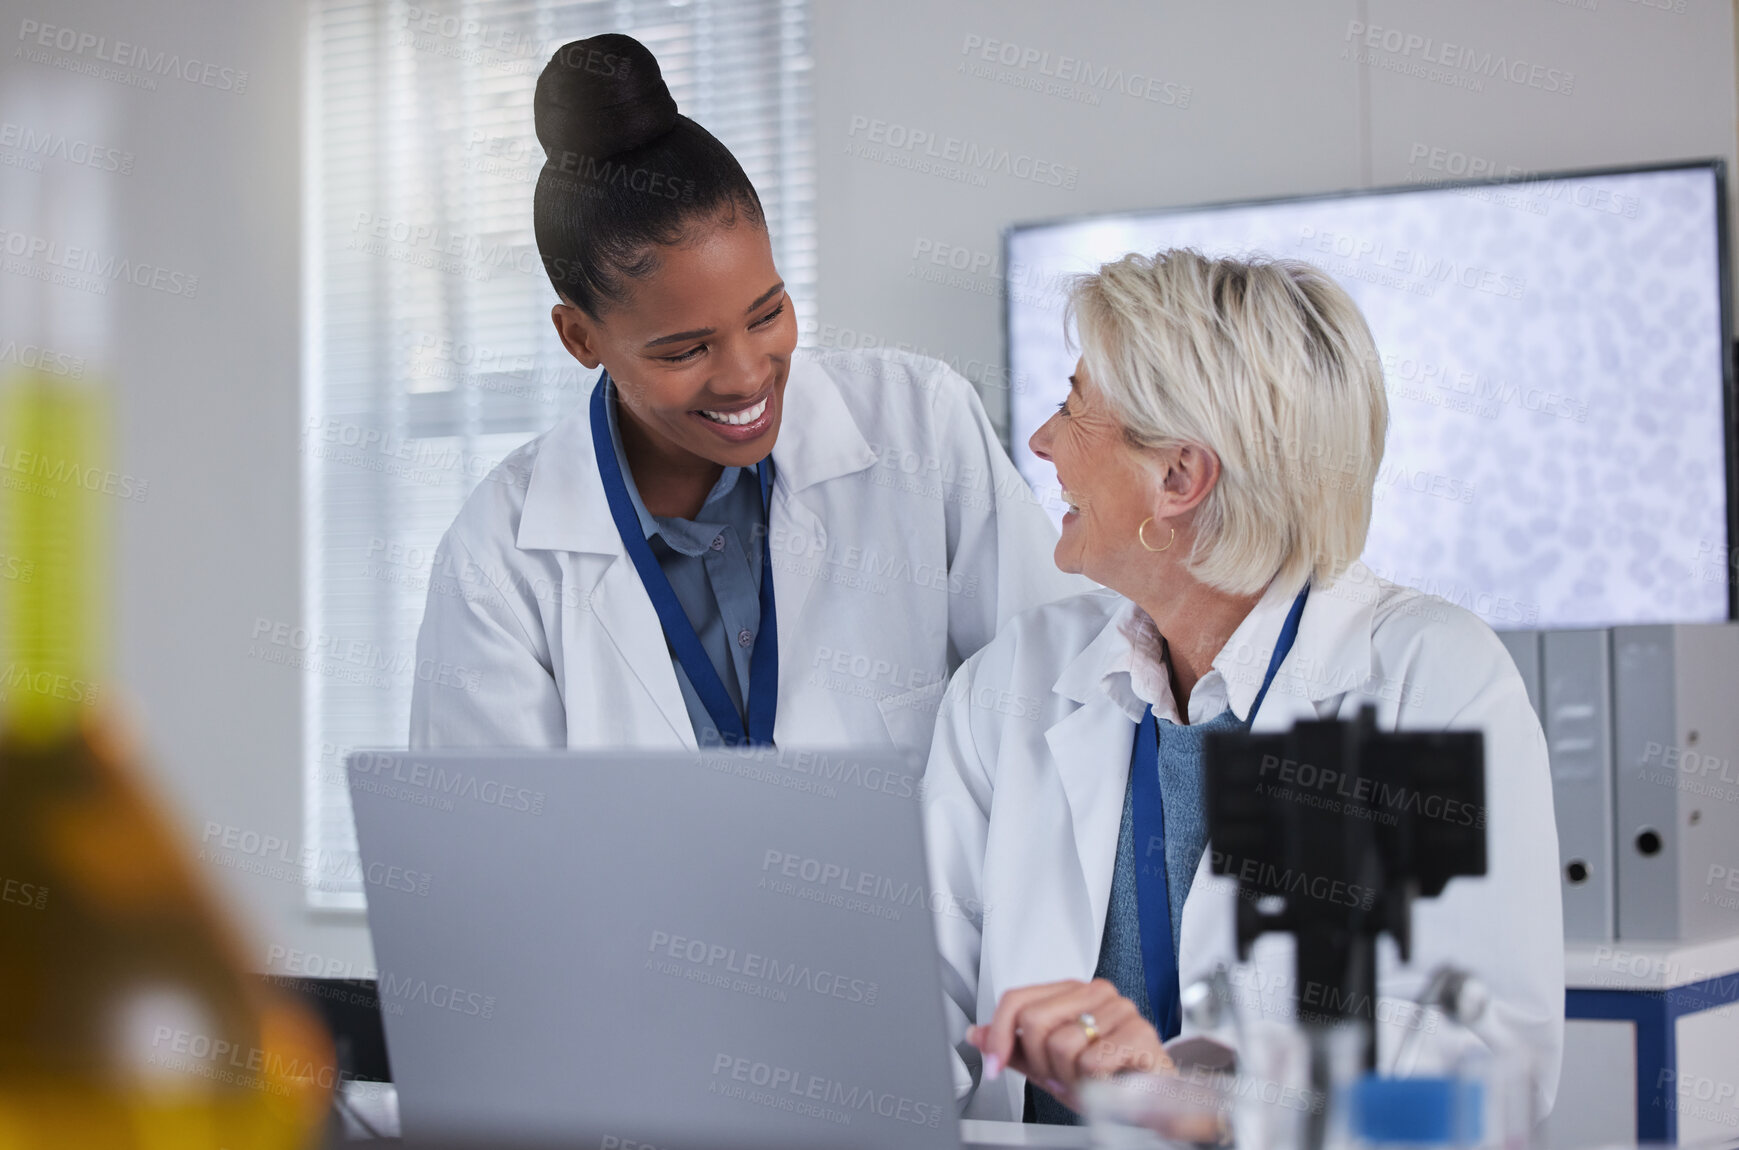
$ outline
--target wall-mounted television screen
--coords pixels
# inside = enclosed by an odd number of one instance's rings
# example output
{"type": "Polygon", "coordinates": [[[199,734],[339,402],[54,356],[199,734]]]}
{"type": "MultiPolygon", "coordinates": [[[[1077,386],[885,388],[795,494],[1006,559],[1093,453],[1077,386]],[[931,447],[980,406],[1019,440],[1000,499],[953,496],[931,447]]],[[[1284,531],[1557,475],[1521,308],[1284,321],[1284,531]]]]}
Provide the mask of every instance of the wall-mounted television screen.
{"type": "Polygon", "coordinates": [[[1513,182],[1419,186],[1319,197],[1104,216],[1013,227],[1005,236],[1011,454],[1057,516],[1055,473],[1026,444],[1064,395],[1077,357],[1062,327],[1065,280],[1125,254],[1191,246],[1207,255],[1296,257],[1320,266],[1349,291],[1370,324],[1385,372],[1391,418],[1364,561],[1381,576],[1443,596],[1501,629],[1609,626],[1623,623],[1719,621],[1729,618],[1730,490],[1721,164],[1710,162],[1657,168],[1558,175],[1513,182]]]}

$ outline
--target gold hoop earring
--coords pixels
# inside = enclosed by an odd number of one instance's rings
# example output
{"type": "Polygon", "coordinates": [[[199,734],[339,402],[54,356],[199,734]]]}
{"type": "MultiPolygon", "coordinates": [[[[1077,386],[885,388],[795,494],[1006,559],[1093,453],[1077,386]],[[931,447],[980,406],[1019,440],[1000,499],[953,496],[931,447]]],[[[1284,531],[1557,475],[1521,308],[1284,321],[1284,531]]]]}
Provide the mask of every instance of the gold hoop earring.
{"type": "Polygon", "coordinates": [[[1144,532],[1147,524],[1153,522],[1153,517],[1148,517],[1138,528],[1138,539],[1146,550],[1156,553],[1166,551],[1175,541],[1175,527],[1171,527],[1167,543],[1161,547],[1154,547],[1146,543],[1144,532]]]}

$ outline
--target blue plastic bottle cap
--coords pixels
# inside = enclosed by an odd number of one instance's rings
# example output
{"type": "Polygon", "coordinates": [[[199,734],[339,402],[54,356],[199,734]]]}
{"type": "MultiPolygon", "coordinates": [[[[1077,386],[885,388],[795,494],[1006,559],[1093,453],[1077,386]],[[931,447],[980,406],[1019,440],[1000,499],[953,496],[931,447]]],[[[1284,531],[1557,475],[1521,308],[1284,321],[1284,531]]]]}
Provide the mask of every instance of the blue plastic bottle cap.
{"type": "Polygon", "coordinates": [[[1397,1143],[1426,1145],[1477,1144],[1482,1136],[1483,1088],[1478,1081],[1444,1078],[1387,1078],[1366,1075],[1351,1090],[1350,1125],[1356,1136],[1370,1143],[1397,1143]]]}

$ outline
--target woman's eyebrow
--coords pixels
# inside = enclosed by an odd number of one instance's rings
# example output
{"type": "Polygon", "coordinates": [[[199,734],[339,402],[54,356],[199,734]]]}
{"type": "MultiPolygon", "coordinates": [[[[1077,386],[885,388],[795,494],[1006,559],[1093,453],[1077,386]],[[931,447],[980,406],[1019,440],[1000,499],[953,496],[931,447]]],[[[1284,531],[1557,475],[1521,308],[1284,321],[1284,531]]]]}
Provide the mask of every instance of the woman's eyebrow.
{"type": "Polygon", "coordinates": [[[647,341],[642,347],[651,348],[708,336],[715,334],[716,329],[710,328],[704,328],[670,334],[647,341]]]}
{"type": "MultiPolygon", "coordinates": [[[[642,348],[651,348],[709,336],[716,333],[716,329],[704,328],[670,334],[647,341],[642,348]]],[[[785,289],[785,284],[781,281],[771,287],[748,306],[744,311],[753,312],[785,289]]]]}
{"type": "Polygon", "coordinates": [[[771,300],[775,296],[784,290],[785,284],[781,281],[774,285],[755,300],[744,311],[752,312],[771,300]]]}

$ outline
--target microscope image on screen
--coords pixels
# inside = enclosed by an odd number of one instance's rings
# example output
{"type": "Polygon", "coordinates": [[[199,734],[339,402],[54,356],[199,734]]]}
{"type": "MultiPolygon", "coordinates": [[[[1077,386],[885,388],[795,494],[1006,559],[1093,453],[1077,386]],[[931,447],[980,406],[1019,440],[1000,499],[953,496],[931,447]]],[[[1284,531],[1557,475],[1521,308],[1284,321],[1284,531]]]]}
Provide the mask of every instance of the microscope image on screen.
{"type": "Polygon", "coordinates": [[[1102,216],[1014,227],[1005,236],[1011,456],[1042,499],[1056,490],[1055,473],[1026,444],[1066,391],[1076,360],[1062,325],[1068,278],[1130,253],[1192,246],[1207,255],[1300,259],[1322,268],[1350,293],[1370,324],[1388,385],[1389,424],[1364,562],[1383,578],[1441,596],[1504,631],[1727,619],[1729,506],[1725,455],[1723,299],[1720,266],[1720,165],[1707,163],[1654,169],[1543,177],[1508,183],[1409,187],[1313,198],[1102,216]]]}

